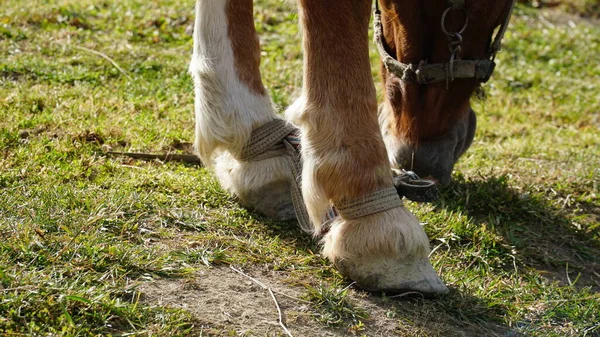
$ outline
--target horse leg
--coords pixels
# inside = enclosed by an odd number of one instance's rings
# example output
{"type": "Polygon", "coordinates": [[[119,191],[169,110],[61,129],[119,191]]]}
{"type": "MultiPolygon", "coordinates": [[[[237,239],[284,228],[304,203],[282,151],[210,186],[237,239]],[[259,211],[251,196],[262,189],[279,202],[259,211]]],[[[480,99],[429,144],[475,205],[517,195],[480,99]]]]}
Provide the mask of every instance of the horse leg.
{"type": "Polygon", "coordinates": [[[304,49],[304,78],[302,96],[287,110],[287,115],[301,128],[302,155],[304,163],[302,175],[302,193],[312,222],[319,234],[323,215],[332,204],[338,208],[341,216],[335,219],[323,239],[323,252],[341,272],[355,281],[360,286],[369,290],[399,291],[412,290],[427,293],[443,293],[448,291],[428,261],[429,246],[428,239],[415,216],[403,207],[396,194],[396,205],[389,209],[365,216],[350,216],[341,212],[340,206],[351,203],[379,190],[393,188],[392,175],[377,119],[377,105],[368,52],[368,28],[371,6],[371,0],[346,1],[299,0],[304,49]]]}
{"type": "Polygon", "coordinates": [[[241,204],[276,219],[293,219],[295,215],[289,191],[291,175],[288,161],[285,157],[279,156],[258,160],[245,160],[243,154],[243,149],[248,144],[252,131],[270,121],[280,118],[275,113],[269,96],[263,85],[259,68],[260,62],[260,49],[258,37],[254,27],[252,0],[197,0],[194,33],[194,46],[190,70],[195,86],[195,98],[196,136],[195,147],[204,164],[215,172],[222,186],[240,199],[241,204]]]}

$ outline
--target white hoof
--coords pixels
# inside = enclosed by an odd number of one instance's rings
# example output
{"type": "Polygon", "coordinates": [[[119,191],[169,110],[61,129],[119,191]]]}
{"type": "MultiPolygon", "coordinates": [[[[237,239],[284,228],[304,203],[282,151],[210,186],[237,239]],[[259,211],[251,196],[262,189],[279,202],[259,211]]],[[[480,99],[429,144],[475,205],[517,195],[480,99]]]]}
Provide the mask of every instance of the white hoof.
{"type": "Polygon", "coordinates": [[[296,215],[290,192],[291,172],[288,158],[284,156],[249,162],[238,161],[225,151],[216,158],[213,169],[224,189],[238,197],[241,205],[273,219],[285,221],[295,219],[296,215]]]}
{"type": "Polygon", "coordinates": [[[386,257],[376,257],[374,258],[357,258],[350,260],[343,259],[335,262],[336,268],[344,275],[355,281],[358,287],[370,291],[380,291],[388,293],[395,293],[418,292],[425,295],[444,294],[450,292],[435,271],[427,258],[415,258],[398,259],[386,257]]]}
{"type": "Polygon", "coordinates": [[[426,235],[415,216],[403,207],[397,207],[387,211],[352,220],[336,219],[323,239],[323,254],[328,257],[342,274],[356,282],[359,287],[371,291],[383,291],[389,293],[420,292],[424,295],[445,294],[448,290],[431,265],[428,259],[429,249],[429,243],[426,235]]]}

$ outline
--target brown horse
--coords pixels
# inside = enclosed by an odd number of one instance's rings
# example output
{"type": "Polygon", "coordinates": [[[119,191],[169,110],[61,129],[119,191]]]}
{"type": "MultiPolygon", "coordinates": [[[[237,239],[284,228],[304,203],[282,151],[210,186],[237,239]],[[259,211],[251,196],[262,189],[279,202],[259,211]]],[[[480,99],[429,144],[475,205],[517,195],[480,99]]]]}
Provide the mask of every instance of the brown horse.
{"type": "Polygon", "coordinates": [[[368,290],[401,291],[409,290],[432,294],[449,291],[430,265],[428,240],[417,219],[404,207],[393,185],[391,166],[416,170],[419,174],[433,177],[443,184],[448,183],[454,163],[470,145],[475,131],[475,115],[469,104],[470,97],[480,82],[487,80],[493,70],[493,59],[514,4],[513,0],[448,1],[444,0],[383,0],[378,5],[375,31],[382,56],[385,100],[378,111],[368,52],[368,33],[372,0],[299,0],[304,52],[304,81],[301,95],[286,111],[287,123],[276,114],[260,74],[260,47],[254,26],[252,0],[197,0],[193,55],[190,70],[195,82],[196,148],[201,158],[217,175],[223,187],[237,196],[243,205],[278,219],[299,218],[305,229],[316,235],[322,235],[323,253],[346,275],[368,290]],[[293,139],[300,136],[302,166],[295,160],[293,139]],[[494,30],[500,26],[499,38],[494,38],[494,30]]]}

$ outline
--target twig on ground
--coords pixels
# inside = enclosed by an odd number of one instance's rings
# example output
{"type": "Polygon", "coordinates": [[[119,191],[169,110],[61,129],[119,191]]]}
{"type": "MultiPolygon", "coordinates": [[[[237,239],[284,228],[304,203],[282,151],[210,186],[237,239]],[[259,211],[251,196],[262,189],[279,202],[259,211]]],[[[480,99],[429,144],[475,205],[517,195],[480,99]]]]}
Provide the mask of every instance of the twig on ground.
{"type": "Polygon", "coordinates": [[[286,294],[281,292],[276,291],[272,291],[276,294],[290,299],[295,301],[307,304],[312,304],[312,302],[305,300],[289,295],[286,294]]]}
{"type": "Polygon", "coordinates": [[[432,249],[429,254],[428,257],[431,258],[431,257],[440,247],[444,245],[449,246],[447,242],[446,243],[445,241],[441,243],[432,249]]]}
{"type": "Polygon", "coordinates": [[[538,17],[541,23],[542,22],[547,28],[554,29],[555,27],[555,25],[550,22],[543,14],[539,14],[538,17]]]}
{"type": "Polygon", "coordinates": [[[287,328],[283,322],[283,315],[282,310],[281,310],[277,300],[271,288],[267,288],[267,289],[273,300],[276,306],[278,313],[278,320],[280,325],[284,331],[285,331],[288,336],[293,337],[293,336],[287,328]]]}
{"type": "Polygon", "coordinates": [[[20,286],[22,287],[6,288],[0,288],[0,292],[8,292],[15,291],[26,290],[30,290],[34,288],[33,286],[20,286]]]}
{"type": "Polygon", "coordinates": [[[596,294],[596,295],[587,296],[587,297],[568,299],[547,300],[542,299],[523,301],[520,303],[534,303],[538,302],[549,303],[566,303],[584,301],[596,299],[600,299],[600,296],[596,294]]]}
{"type": "Polygon", "coordinates": [[[396,299],[401,298],[412,295],[418,295],[424,298],[424,295],[420,292],[407,292],[402,294],[390,296],[386,297],[389,298],[394,298],[396,299]]]}
{"type": "Polygon", "coordinates": [[[121,167],[131,168],[134,169],[141,170],[145,170],[145,168],[131,165],[121,165],[121,167]]]}
{"type": "Polygon", "coordinates": [[[352,286],[357,283],[354,281],[347,286],[346,287],[339,291],[337,295],[339,295],[350,288],[352,286]]]}
{"type": "Polygon", "coordinates": [[[262,288],[268,291],[272,298],[274,302],[278,312],[278,320],[280,325],[285,332],[288,336],[293,337],[293,336],[290,332],[285,325],[283,321],[283,313],[273,292],[270,287],[268,287],[261,282],[254,278],[246,274],[241,271],[230,265],[230,269],[231,269],[237,273],[249,279],[253,282],[258,285],[262,288]]]}
{"type": "Polygon", "coordinates": [[[157,159],[165,162],[172,161],[182,162],[202,166],[202,162],[196,155],[190,154],[180,154],[170,153],[162,154],[140,153],[126,152],[110,151],[105,152],[110,155],[120,156],[124,156],[136,159],[147,160],[152,160],[157,159]]]}
{"type": "Polygon", "coordinates": [[[120,67],[114,60],[105,54],[95,50],[86,47],[80,46],[74,46],[74,48],[84,51],[88,52],[101,57],[108,61],[123,75],[131,82],[133,82],[133,78],[127,74],[125,70],[120,67]]]}

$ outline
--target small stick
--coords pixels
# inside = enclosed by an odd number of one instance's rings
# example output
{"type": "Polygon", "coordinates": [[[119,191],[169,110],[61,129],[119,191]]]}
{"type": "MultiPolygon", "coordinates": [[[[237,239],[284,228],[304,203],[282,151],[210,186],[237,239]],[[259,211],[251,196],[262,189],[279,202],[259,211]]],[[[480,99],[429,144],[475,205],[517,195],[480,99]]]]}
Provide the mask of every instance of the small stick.
{"type": "Polygon", "coordinates": [[[21,287],[7,288],[0,288],[0,292],[8,292],[13,291],[26,290],[30,290],[35,287],[33,286],[19,286],[21,287]]]}
{"type": "Polygon", "coordinates": [[[600,299],[600,296],[596,295],[593,295],[581,298],[567,299],[547,300],[541,299],[537,300],[523,301],[519,303],[534,303],[542,301],[545,303],[564,303],[575,302],[591,300],[600,299]]]}
{"type": "Polygon", "coordinates": [[[278,312],[278,321],[280,325],[285,332],[289,337],[293,337],[293,336],[287,328],[283,322],[283,314],[281,310],[277,300],[272,290],[261,282],[254,278],[246,274],[241,271],[230,265],[230,268],[237,273],[249,279],[253,282],[258,285],[262,288],[268,291],[272,298],[274,302],[278,312]]]}
{"type": "MultiPolygon", "coordinates": [[[[230,265],[231,269],[235,271],[250,279],[255,283],[260,286],[264,289],[268,289],[269,288],[259,281],[240,271],[236,269],[230,265]]],[[[283,296],[295,301],[302,302],[300,303],[312,304],[312,302],[308,301],[292,296],[286,294],[281,292],[273,291],[278,295],[283,296]]],[[[351,285],[355,283],[353,281],[353,283],[351,285]]]]}
{"type": "Polygon", "coordinates": [[[424,295],[420,292],[407,292],[405,293],[397,295],[389,296],[387,297],[390,298],[402,298],[411,295],[418,295],[424,298],[424,295]]]}
{"type": "Polygon", "coordinates": [[[348,289],[355,284],[357,283],[354,281],[347,286],[341,290],[339,291],[337,295],[341,295],[340,294],[348,289]]]}
{"type": "Polygon", "coordinates": [[[196,155],[190,154],[178,154],[172,153],[162,154],[140,153],[126,152],[110,151],[105,152],[111,155],[120,156],[124,156],[136,159],[147,160],[153,160],[157,159],[165,162],[172,161],[182,162],[196,165],[201,166],[203,165],[200,159],[196,155]]]}
{"type": "Polygon", "coordinates": [[[267,288],[267,289],[273,300],[276,306],[278,313],[278,319],[279,323],[282,328],[286,333],[288,336],[293,337],[293,336],[287,328],[283,322],[283,315],[279,305],[275,296],[271,288],[267,288]]]}
{"type": "Polygon", "coordinates": [[[74,46],[74,48],[88,52],[101,57],[108,61],[123,75],[131,82],[134,82],[132,78],[126,73],[124,69],[123,69],[111,58],[105,54],[92,49],[81,46],[74,46]]]}

